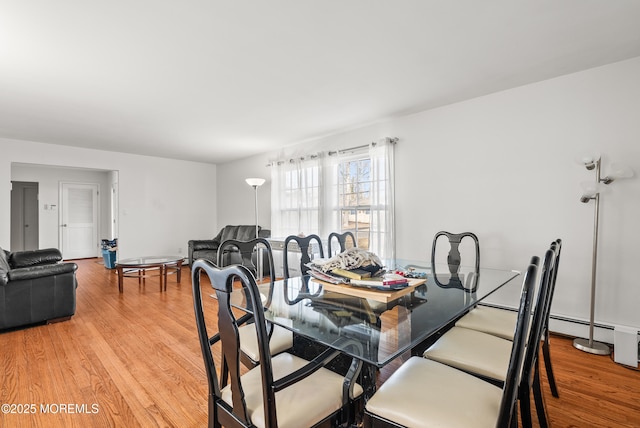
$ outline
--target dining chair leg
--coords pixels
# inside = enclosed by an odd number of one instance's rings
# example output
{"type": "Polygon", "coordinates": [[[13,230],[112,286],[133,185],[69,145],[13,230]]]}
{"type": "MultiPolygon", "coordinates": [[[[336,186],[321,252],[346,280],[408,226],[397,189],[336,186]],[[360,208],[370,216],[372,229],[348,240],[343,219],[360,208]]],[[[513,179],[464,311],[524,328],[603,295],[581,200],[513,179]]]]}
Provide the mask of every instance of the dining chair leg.
{"type": "MultiPolygon", "coordinates": [[[[530,402],[531,398],[529,388],[522,388],[519,392],[519,399],[521,418],[523,428],[532,428],[532,423],[531,406],[530,402]]],[[[517,417],[513,419],[517,421],[517,417]]]]}
{"type": "Polygon", "coordinates": [[[549,425],[547,413],[541,386],[540,377],[539,365],[537,362],[534,371],[533,388],[533,393],[536,410],[540,428],[548,428],[549,425]]]}
{"type": "Polygon", "coordinates": [[[545,367],[546,372],[549,385],[553,397],[559,398],[559,394],[557,388],[553,371],[550,354],[549,336],[546,332],[542,345],[542,348],[545,367]]]}
{"type": "Polygon", "coordinates": [[[211,394],[209,394],[208,401],[208,428],[222,428],[222,427],[218,420],[217,415],[217,411],[215,401],[215,397],[211,394]]]}
{"type": "Polygon", "coordinates": [[[517,402],[514,407],[514,409],[512,417],[510,423],[510,428],[518,428],[518,411],[517,402]]]}

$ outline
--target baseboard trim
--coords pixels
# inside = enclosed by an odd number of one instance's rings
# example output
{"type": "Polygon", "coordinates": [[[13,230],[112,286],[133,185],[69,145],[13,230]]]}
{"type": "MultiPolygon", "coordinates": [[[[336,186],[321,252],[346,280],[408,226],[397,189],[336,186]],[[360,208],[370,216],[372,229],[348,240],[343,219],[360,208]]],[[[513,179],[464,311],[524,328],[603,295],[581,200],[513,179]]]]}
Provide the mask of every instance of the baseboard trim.
{"type": "MultiPolygon", "coordinates": [[[[589,321],[586,320],[550,314],[549,330],[552,332],[567,336],[585,338],[589,338],[589,321]]],[[[614,330],[619,326],[611,324],[595,323],[594,324],[593,340],[613,345],[615,343],[614,338],[614,330]]]]}

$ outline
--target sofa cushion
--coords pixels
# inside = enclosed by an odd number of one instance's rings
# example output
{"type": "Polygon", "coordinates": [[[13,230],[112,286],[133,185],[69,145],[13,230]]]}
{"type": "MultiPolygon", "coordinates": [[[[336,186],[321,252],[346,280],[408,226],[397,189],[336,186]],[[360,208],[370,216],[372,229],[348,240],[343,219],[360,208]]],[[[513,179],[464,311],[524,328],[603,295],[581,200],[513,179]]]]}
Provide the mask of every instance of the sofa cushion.
{"type": "MultiPolygon", "coordinates": [[[[236,239],[240,241],[246,241],[257,238],[256,237],[256,229],[254,225],[250,225],[252,226],[238,226],[238,229],[236,235],[236,239]]],[[[262,228],[258,227],[258,231],[262,228]]]]}
{"type": "MultiPolygon", "coordinates": [[[[247,241],[255,238],[255,230],[256,230],[254,225],[226,225],[223,229],[219,235],[219,242],[221,243],[227,240],[232,239],[242,241],[247,241]]],[[[260,232],[261,228],[259,225],[258,229],[260,232]]]]}
{"type": "Polygon", "coordinates": [[[204,259],[209,260],[215,264],[217,264],[217,250],[197,250],[199,251],[194,251],[192,256],[193,256],[194,261],[200,259],[204,259]]]}
{"type": "Polygon", "coordinates": [[[8,281],[8,273],[10,269],[10,267],[7,259],[7,255],[5,251],[1,248],[0,249],[0,285],[6,285],[8,281]]]}
{"type": "Polygon", "coordinates": [[[229,239],[237,239],[236,237],[239,226],[235,226],[227,225],[222,230],[220,236],[220,243],[221,243],[229,239]]]}
{"type": "Polygon", "coordinates": [[[55,248],[50,248],[48,249],[26,251],[12,252],[9,257],[9,263],[14,268],[21,268],[45,264],[53,264],[62,261],[62,256],[59,250],[55,248]]]}

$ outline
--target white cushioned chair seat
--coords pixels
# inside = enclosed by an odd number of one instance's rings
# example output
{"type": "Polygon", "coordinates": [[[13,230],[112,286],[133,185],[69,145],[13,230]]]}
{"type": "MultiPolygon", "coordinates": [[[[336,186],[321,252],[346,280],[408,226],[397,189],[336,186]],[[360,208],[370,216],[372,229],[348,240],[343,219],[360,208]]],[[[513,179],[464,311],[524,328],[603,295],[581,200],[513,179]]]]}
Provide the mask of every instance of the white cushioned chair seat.
{"type": "Polygon", "coordinates": [[[434,361],[418,357],[412,357],[389,377],[366,404],[366,411],[409,427],[461,427],[468,428],[495,427],[499,412],[502,396],[502,389],[466,373],[434,361]]]}
{"type": "MultiPolygon", "coordinates": [[[[312,426],[342,407],[342,390],[344,377],[322,367],[316,372],[297,383],[276,393],[276,402],[278,426],[282,428],[288,427],[295,428],[312,426]]],[[[253,424],[259,427],[265,427],[265,420],[263,402],[261,367],[257,366],[241,377],[249,416],[253,424]]],[[[272,366],[274,379],[279,379],[306,365],[308,361],[287,353],[281,353],[272,358],[272,366]]],[[[222,399],[232,406],[232,394],[229,384],[221,392],[222,399]]],[[[360,396],[364,389],[358,384],[354,385],[354,397],[360,396]]]]}
{"type": "Polygon", "coordinates": [[[496,380],[504,382],[507,373],[513,342],[488,334],[460,327],[453,327],[424,352],[424,357],[441,363],[496,380]]]}
{"type": "MultiPolygon", "coordinates": [[[[257,334],[254,324],[246,324],[239,327],[239,331],[241,350],[250,358],[254,361],[259,362],[259,356],[257,334]]],[[[276,355],[293,347],[293,332],[280,326],[274,325],[272,335],[269,341],[270,355],[276,355]]]]}
{"type": "Polygon", "coordinates": [[[478,306],[472,310],[456,322],[455,326],[479,331],[506,339],[512,341],[517,320],[517,312],[505,309],[485,306],[478,306]]]}

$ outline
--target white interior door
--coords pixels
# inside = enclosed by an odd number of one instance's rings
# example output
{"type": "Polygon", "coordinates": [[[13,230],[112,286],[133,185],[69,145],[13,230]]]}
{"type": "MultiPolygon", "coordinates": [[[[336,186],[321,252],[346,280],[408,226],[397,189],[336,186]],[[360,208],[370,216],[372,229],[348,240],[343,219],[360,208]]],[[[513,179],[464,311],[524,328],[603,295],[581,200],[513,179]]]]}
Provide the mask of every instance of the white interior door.
{"type": "Polygon", "coordinates": [[[99,184],[61,183],[61,207],[60,211],[61,217],[61,250],[65,259],[70,259],[96,257],[98,253],[98,242],[99,184]]]}

